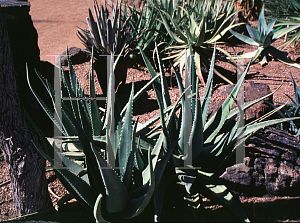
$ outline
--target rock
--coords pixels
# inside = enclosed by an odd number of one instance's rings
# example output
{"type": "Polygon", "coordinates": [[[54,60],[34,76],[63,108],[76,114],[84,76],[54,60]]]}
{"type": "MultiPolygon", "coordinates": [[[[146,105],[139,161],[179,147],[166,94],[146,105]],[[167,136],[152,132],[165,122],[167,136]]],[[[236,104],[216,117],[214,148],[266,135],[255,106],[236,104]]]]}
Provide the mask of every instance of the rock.
{"type": "MultiPolygon", "coordinates": [[[[255,83],[251,81],[244,83],[244,90],[242,91],[242,95],[244,95],[244,100],[245,102],[249,102],[271,93],[270,89],[268,85],[263,83],[255,83]]],[[[234,85],[223,85],[218,88],[214,91],[212,96],[211,105],[209,109],[209,116],[207,117],[211,117],[222,105],[224,101],[230,94],[234,87],[234,85]]],[[[273,98],[274,97],[270,96],[269,97],[256,104],[245,110],[245,119],[249,121],[256,119],[260,117],[269,111],[272,110],[272,107],[264,103],[265,102],[273,103],[273,98]]],[[[236,107],[235,103],[233,107],[236,107]]]]}
{"type": "MultiPolygon", "coordinates": [[[[80,64],[86,62],[90,60],[90,54],[86,51],[84,51],[79,48],[75,47],[72,47],[68,49],[71,61],[73,65],[76,64],[80,64]]],[[[61,59],[62,66],[66,66],[68,65],[67,56],[66,57],[67,53],[65,50],[61,55],[62,56],[61,59]]]]}
{"type": "Polygon", "coordinates": [[[1,0],[0,3],[0,5],[2,8],[7,7],[30,7],[30,3],[28,2],[26,1],[28,0],[16,0],[18,1],[14,0],[12,1],[10,0],[1,0]]]}
{"type": "Polygon", "coordinates": [[[293,164],[290,163],[284,160],[280,162],[280,166],[278,168],[278,177],[282,179],[280,180],[285,180],[289,178],[293,178],[294,177],[293,164]]]}
{"type": "Polygon", "coordinates": [[[274,183],[276,180],[278,176],[277,163],[274,158],[267,158],[266,161],[264,169],[265,185],[266,189],[269,194],[277,193],[278,189],[278,181],[276,184],[274,183]]]}
{"type": "Polygon", "coordinates": [[[225,170],[221,177],[230,189],[252,196],[261,196],[265,194],[276,195],[296,196],[300,195],[300,145],[297,138],[289,133],[268,127],[251,137],[246,145],[245,150],[246,157],[244,159],[244,164],[233,165],[225,170]],[[243,169],[239,167],[244,166],[243,169]]]}
{"type": "Polygon", "coordinates": [[[254,186],[257,188],[263,189],[261,188],[263,185],[265,180],[264,175],[261,174],[257,172],[253,172],[252,175],[252,177],[254,181],[254,186]]]}
{"type": "Polygon", "coordinates": [[[296,160],[295,159],[295,155],[289,152],[285,152],[287,153],[282,154],[281,157],[283,160],[292,161],[296,160]]]}
{"type": "Polygon", "coordinates": [[[295,160],[296,163],[299,167],[300,165],[300,157],[296,157],[295,160]]]}
{"type": "Polygon", "coordinates": [[[294,169],[293,174],[293,178],[290,184],[290,187],[293,188],[299,188],[300,186],[300,168],[299,166],[295,166],[294,169]]]}
{"type": "MultiPolygon", "coordinates": [[[[221,177],[222,178],[226,180],[233,181],[231,182],[238,183],[244,185],[250,185],[251,181],[250,168],[245,164],[237,164],[237,165],[230,167],[226,168],[226,170],[221,177]]],[[[247,158],[249,158],[248,156],[247,158]]]]}

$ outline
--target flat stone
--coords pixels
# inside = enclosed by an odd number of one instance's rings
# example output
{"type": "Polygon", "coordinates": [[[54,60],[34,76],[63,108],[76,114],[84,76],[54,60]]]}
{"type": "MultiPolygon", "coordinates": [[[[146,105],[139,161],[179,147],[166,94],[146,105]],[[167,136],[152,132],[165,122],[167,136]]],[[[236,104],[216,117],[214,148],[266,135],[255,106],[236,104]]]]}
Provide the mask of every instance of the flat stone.
{"type": "Polygon", "coordinates": [[[250,185],[251,181],[250,168],[244,164],[239,164],[226,168],[226,170],[221,177],[222,178],[226,180],[233,181],[231,182],[238,183],[244,185],[250,185]]]}
{"type": "Polygon", "coordinates": [[[23,6],[27,7],[30,7],[30,3],[28,1],[24,1],[8,0],[0,0],[0,6],[3,7],[25,7],[23,6]]]}
{"type": "MultiPolygon", "coordinates": [[[[68,49],[69,53],[70,59],[73,65],[75,64],[79,64],[84,63],[90,60],[90,54],[85,51],[84,51],[79,48],[75,47],[71,47],[68,49]]],[[[68,64],[67,55],[66,57],[67,53],[65,50],[61,55],[61,60],[62,66],[67,66],[68,64]]]]}

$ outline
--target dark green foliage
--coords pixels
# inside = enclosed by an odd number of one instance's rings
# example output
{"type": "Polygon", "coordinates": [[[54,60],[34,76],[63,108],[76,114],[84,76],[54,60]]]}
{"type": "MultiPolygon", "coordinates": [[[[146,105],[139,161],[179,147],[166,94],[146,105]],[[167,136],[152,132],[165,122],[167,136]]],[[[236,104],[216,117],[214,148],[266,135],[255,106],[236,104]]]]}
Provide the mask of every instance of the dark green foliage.
{"type": "MultiPolygon", "coordinates": [[[[277,111],[277,115],[281,118],[285,118],[300,117],[300,91],[291,73],[291,77],[294,88],[294,98],[285,93],[285,95],[289,98],[291,102],[277,102],[275,103],[286,105],[286,107],[281,106],[281,110],[277,111]]],[[[291,121],[283,123],[276,125],[278,129],[284,130],[289,132],[292,134],[296,134],[298,137],[300,134],[300,121],[298,120],[291,120],[291,121]]],[[[269,104],[274,108],[276,108],[276,106],[272,104],[269,104]]]]}

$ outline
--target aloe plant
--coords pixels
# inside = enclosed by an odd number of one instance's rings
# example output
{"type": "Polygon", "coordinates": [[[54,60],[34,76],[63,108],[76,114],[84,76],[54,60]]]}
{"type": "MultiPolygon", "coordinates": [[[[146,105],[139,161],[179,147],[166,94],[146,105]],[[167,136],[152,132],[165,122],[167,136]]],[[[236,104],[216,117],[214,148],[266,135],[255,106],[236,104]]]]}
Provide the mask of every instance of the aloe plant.
{"type": "MultiPolygon", "coordinates": [[[[275,0],[277,1],[272,1],[272,4],[270,1],[266,1],[266,8],[268,13],[267,16],[268,19],[272,19],[275,17],[278,21],[275,27],[286,27],[298,25],[300,24],[300,16],[299,18],[300,12],[300,5],[297,1],[293,0],[275,0]]],[[[296,28],[288,33],[285,37],[285,41],[278,47],[284,49],[291,45],[293,42],[295,48],[299,42],[300,36],[300,28],[296,28]]]]}
{"type": "MultiPolygon", "coordinates": [[[[267,58],[268,54],[270,54],[279,61],[294,67],[300,68],[300,65],[291,60],[284,55],[283,52],[272,46],[271,45],[274,41],[295,29],[300,27],[300,24],[290,26],[285,28],[281,28],[273,30],[276,20],[274,20],[268,25],[267,25],[264,14],[264,4],[259,16],[258,23],[258,30],[248,25],[246,25],[247,30],[250,36],[250,37],[237,33],[231,30],[230,31],[235,37],[244,42],[251,45],[259,47],[254,51],[249,53],[245,53],[239,56],[241,58],[252,58],[250,62],[253,62],[260,57],[260,64],[264,64],[267,63],[267,58]]],[[[233,57],[236,58],[238,57],[233,57]]]]}
{"type": "Polygon", "coordinates": [[[96,0],[94,0],[94,7],[93,7],[96,18],[96,21],[90,9],[89,10],[89,17],[86,18],[86,22],[88,26],[88,30],[83,29],[79,28],[77,34],[79,38],[91,53],[93,47],[96,52],[95,56],[96,58],[100,55],[110,55],[111,53],[114,55],[118,55],[123,53],[123,58],[127,55],[129,51],[127,41],[129,37],[130,33],[130,16],[125,19],[124,21],[121,19],[122,15],[121,5],[117,2],[116,7],[112,6],[112,10],[110,14],[106,3],[104,7],[103,5],[99,6],[96,0]]]}
{"type": "MultiPolygon", "coordinates": [[[[206,1],[188,1],[185,3],[175,1],[174,5],[170,11],[156,5],[155,7],[160,10],[161,20],[170,36],[175,43],[166,49],[170,54],[172,55],[164,59],[174,59],[174,66],[180,65],[180,70],[183,70],[185,62],[185,52],[189,55],[195,54],[194,61],[196,68],[197,75],[199,76],[201,82],[205,87],[205,83],[201,71],[201,64],[209,68],[209,63],[210,51],[209,47],[216,42],[221,40],[227,31],[239,25],[240,24],[234,24],[234,19],[237,13],[234,7],[234,1],[225,1],[225,2],[218,0],[210,1],[204,0],[206,1]]],[[[233,84],[233,83],[215,69],[214,70],[215,73],[228,83],[233,84]]],[[[217,49],[229,56],[229,54],[225,51],[219,48],[217,49]]]]}
{"type": "Polygon", "coordinates": [[[110,14],[106,4],[99,7],[97,0],[94,0],[94,8],[95,20],[90,8],[89,11],[89,17],[85,18],[88,28],[87,30],[79,28],[77,34],[79,38],[89,51],[95,50],[95,69],[103,94],[107,95],[107,58],[104,56],[110,55],[114,56],[114,68],[117,72],[115,79],[115,87],[122,83],[121,87],[125,85],[129,63],[128,56],[131,51],[127,42],[130,35],[130,16],[126,17],[122,16],[122,10],[121,5],[118,1],[115,6],[113,4],[110,14]]]}
{"type": "Polygon", "coordinates": [[[159,13],[150,5],[149,1],[143,2],[142,6],[138,9],[134,6],[128,5],[126,4],[123,15],[125,21],[129,14],[130,18],[129,23],[130,23],[131,29],[130,35],[128,39],[129,48],[133,49],[132,57],[139,53],[138,47],[142,48],[144,52],[145,51],[154,48],[154,43],[157,42],[164,41],[164,36],[166,35],[163,29],[162,24],[156,19],[159,17],[159,13]]]}
{"type": "Polygon", "coordinates": [[[271,0],[266,0],[265,3],[267,11],[266,12],[267,17],[272,18],[283,18],[291,16],[298,16],[299,14],[300,5],[299,4],[296,0],[277,0],[269,1],[271,0]]]}
{"type": "MultiPolygon", "coordinates": [[[[137,120],[132,127],[132,105],[153,83],[157,87],[159,75],[155,75],[152,80],[134,95],[134,84],[133,82],[129,101],[122,111],[118,111],[117,100],[115,106],[115,124],[114,128],[116,141],[112,151],[114,163],[107,163],[106,145],[110,143],[105,130],[110,122],[104,121],[108,117],[107,113],[101,116],[95,100],[89,100],[84,95],[73,68],[69,56],[68,58],[70,73],[70,83],[62,72],[62,96],[76,98],[78,100],[62,101],[62,120],[56,121],[53,114],[31,87],[29,76],[27,75],[29,85],[33,93],[45,111],[64,136],[60,137],[67,143],[73,143],[78,151],[72,152],[62,152],[62,148],[58,148],[53,142],[52,146],[31,120],[31,123],[43,141],[46,151],[35,145],[40,152],[52,165],[56,174],[69,193],[58,201],[58,208],[73,197],[81,204],[89,210],[93,210],[95,219],[101,221],[113,219],[118,221],[135,217],[141,213],[147,206],[155,193],[160,193],[166,188],[159,186],[161,182],[167,182],[162,177],[165,168],[176,144],[170,145],[164,145],[165,151],[164,157],[160,153],[163,143],[163,131],[159,135],[159,139],[152,138],[146,135],[151,131],[150,126],[161,117],[177,110],[176,106],[170,106],[166,109],[162,110],[160,115],[154,117],[143,125],[139,126],[137,120]],[[78,152],[84,157],[86,168],[82,167],[76,160],[78,152]],[[158,154],[153,154],[154,150],[158,154]]],[[[54,92],[48,82],[37,72],[41,81],[46,88],[54,104],[54,92]]],[[[93,63],[90,72],[90,99],[95,97],[93,74],[93,63]]],[[[110,97],[108,97],[108,108],[112,103],[110,97]]],[[[156,202],[161,206],[162,200],[156,202]]],[[[112,89],[112,82],[110,78],[110,86],[112,89]]]]}
{"type": "MultiPolygon", "coordinates": [[[[284,49],[291,45],[293,42],[294,44],[295,49],[298,45],[300,37],[300,27],[297,28],[291,31],[285,35],[285,42],[278,46],[278,48],[284,49]]],[[[277,18],[278,22],[274,27],[284,27],[295,26],[299,26],[300,24],[300,17],[298,16],[288,16],[290,17],[285,17],[285,19],[281,18],[277,18]]]]}
{"type": "MultiPolygon", "coordinates": [[[[176,146],[173,152],[171,163],[180,183],[185,186],[187,193],[187,200],[193,201],[189,205],[195,204],[199,194],[210,197],[213,196],[217,198],[234,212],[240,220],[247,222],[249,220],[239,205],[239,201],[235,199],[233,195],[230,191],[221,181],[219,177],[224,171],[230,158],[234,153],[239,144],[246,140],[259,129],[278,123],[299,119],[300,118],[292,118],[278,119],[260,122],[265,118],[277,112],[280,108],[277,108],[263,117],[248,124],[243,127],[239,127],[239,123],[243,118],[241,115],[243,110],[271,95],[275,93],[275,91],[261,98],[243,105],[237,104],[237,108],[233,109],[232,107],[236,100],[238,92],[241,87],[250,64],[248,66],[230,94],[216,114],[207,120],[208,109],[210,104],[210,98],[212,94],[213,82],[213,70],[215,55],[215,48],[214,51],[204,94],[200,99],[198,85],[199,79],[190,86],[183,86],[180,75],[176,72],[176,77],[181,95],[185,94],[190,91],[190,98],[181,97],[181,103],[178,101],[174,106],[181,106],[179,118],[172,113],[170,115],[161,117],[161,121],[158,125],[164,133],[163,137],[167,145],[171,142],[176,142],[176,146]],[[174,125],[175,130],[164,124],[169,122],[164,121],[164,118],[175,121],[176,125],[174,125]],[[186,147],[186,141],[191,148],[190,152],[186,147]],[[191,122],[191,130],[187,129],[187,125],[191,122]],[[189,120],[187,115],[188,111],[191,115],[191,120],[189,120]],[[184,165],[189,158],[191,162],[184,165]]],[[[164,101],[168,101],[168,93],[167,91],[162,95],[157,87],[156,94],[160,101],[160,109],[164,109],[164,101]]],[[[157,73],[141,51],[144,61],[153,77],[157,73]]],[[[193,74],[191,67],[185,71],[190,73],[190,77],[196,76],[195,71],[193,74]]],[[[196,220],[202,221],[198,214],[194,210],[196,220]]],[[[161,82],[161,89],[165,88],[164,82],[161,82]]],[[[185,54],[186,64],[189,64],[187,56],[185,54]]],[[[157,154],[154,148],[151,154],[157,154]]],[[[158,220],[161,214],[157,211],[158,220]]],[[[165,76],[162,71],[160,75],[165,76]]],[[[154,131],[151,136],[156,135],[154,131]]],[[[162,64],[160,70],[163,71],[162,64]]],[[[170,168],[168,174],[171,175],[170,168]]],[[[160,59],[158,54],[158,61],[160,59]]]]}
{"type": "MultiPolygon", "coordinates": [[[[285,105],[285,107],[282,107],[281,110],[277,111],[278,116],[281,118],[285,118],[300,117],[300,110],[299,112],[300,106],[300,91],[291,73],[291,79],[293,84],[294,90],[294,98],[285,93],[284,94],[289,98],[292,103],[284,102],[277,102],[279,101],[275,102],[279,104],[285,105]]],[[[283,123],[276,125],[279,129],[287,131],[298,136],[300,135],[300,124],[299,120],[292,120],[288,122],[290,123],[283,123]]],[[[274,108],[276,108],[277,107],[273,104],[267,103],[270,105],[274,108]]]]}

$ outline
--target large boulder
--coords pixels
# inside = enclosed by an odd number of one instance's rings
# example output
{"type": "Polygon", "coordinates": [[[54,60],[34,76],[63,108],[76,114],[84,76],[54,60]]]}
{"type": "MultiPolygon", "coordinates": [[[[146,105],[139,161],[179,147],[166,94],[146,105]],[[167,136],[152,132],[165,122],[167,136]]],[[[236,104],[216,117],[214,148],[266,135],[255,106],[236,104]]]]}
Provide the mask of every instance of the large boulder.
{"type": "Polygon", "coordinates": [[[249,195],[260,196],[265,194],[278,195],[300,195],[300,146],[297,137],[283,131],[272,128],[267,128],[251,137],[246,145],[245,150],[246,155],[244,159],[244,164],[233,165],[225,170],[221,177],[228,186],[232,189],[249,195]]]}
{"type": "MultiPolygon", "coordinates": [[[[246,103],[254,100],[264,96],[271,93],[270,88],[267,84],[261,83],[256,83],[252,81],[246,81],[241,88],[240,94],[244,96],[244,102],[246,103]]],[[[214,91],[212,96],[211,103],[209,110],[209,117],[216,113],[222,105],[224,101],[231,93],[235,85],[222,85],[214,91]]],[[[273,108],[264,102],[273,103],[273,99],[272,95],[258,103],[245,110],[245,117],[246,121],[250,121],[256,119],[260,117],[273,108]]],[[[232,107],[236,107],[235,103],[232,107]]]]}

